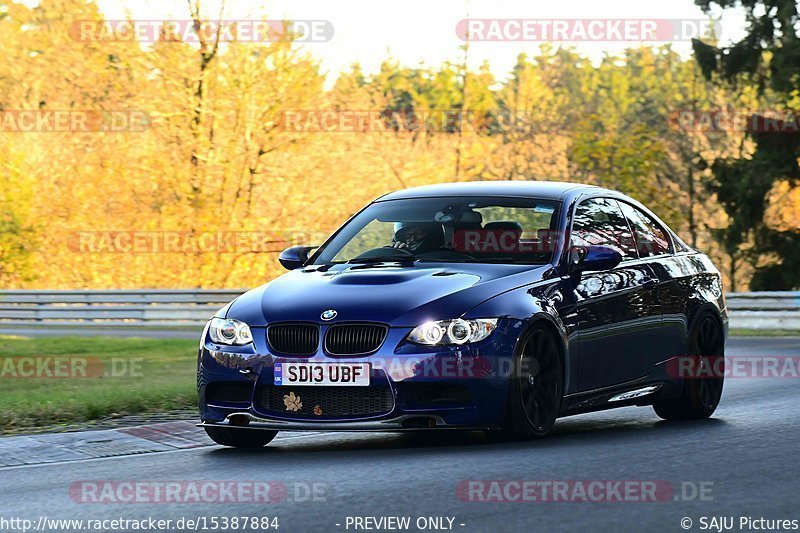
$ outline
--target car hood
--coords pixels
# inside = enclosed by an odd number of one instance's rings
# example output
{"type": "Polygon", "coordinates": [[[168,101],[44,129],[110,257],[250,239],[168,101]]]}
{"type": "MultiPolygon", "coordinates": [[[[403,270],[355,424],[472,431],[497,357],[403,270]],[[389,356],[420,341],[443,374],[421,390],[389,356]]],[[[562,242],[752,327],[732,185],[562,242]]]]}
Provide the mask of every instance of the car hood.
{"type": "Polygon", "coordinates": [[[292,271],[267,284],[247,292],[234,301],[228,309],[227,317],[241,320],[252,326],[265,326],[269,323],[287,321],[321,322],[321,312],[332,309],[338,313],[332,323],[347,321],[373,321],[411,327],[426,321],[459,317],[477,305],[503,292],[539,281],[551,275],[553,266],[466,264],[418,263],[413,266],[363,265],[336,265],[329,269],[314,266],[292,271]]]}

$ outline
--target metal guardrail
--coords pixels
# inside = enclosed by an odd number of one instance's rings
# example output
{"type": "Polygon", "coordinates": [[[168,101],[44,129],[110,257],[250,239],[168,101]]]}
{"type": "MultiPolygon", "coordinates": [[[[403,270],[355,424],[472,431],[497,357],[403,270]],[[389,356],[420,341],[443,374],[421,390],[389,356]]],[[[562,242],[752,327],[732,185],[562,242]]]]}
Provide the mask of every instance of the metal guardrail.
{"type": "Polygon", "coordinates": [[[179,290],[57,290],[53,291],[13,290],[0,291],[0,325],[35,326],[103,326],[110,327],[151,326],[155,327],[194,326],[202,325],[221,307],[245,291],[241,290],[211,290],[183,289],[179,290]]]}
{"type": "MultiPolygon", "coordinates": [[[[243,290],[212,290],[184,289],[180,290],[63,290],[57,291],[11,290],[0,291],[0,325],[33,326],[74,326],[141,327],[200,326],[222,306],[245,291],[243,290]]],[[[730,314],[730,327],[738,329],[779,329],[800,331],[800,292],[749,292],[727,294],[727,303],[730,314]]]]}
{"type": "Polygon", "coordinates": [[[729,293],[726,297],[730,318],[730,327],[737,329],[774,329],[800,331],[800,292],[750,292],[748,293],[729,293]]]}

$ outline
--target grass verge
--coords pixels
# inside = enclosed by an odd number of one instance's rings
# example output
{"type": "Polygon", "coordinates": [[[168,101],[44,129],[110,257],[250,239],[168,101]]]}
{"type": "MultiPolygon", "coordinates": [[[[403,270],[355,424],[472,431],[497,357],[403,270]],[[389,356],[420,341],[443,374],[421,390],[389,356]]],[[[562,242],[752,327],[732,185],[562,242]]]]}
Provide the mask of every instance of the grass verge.
{"type": "Polygon", "coordinates": [[[185,408],[196,405],[195,369],[197,341],[187,339],[155,339],[100,337],[32,337],[0,336],[0,428],[6,431],[65,423],[81,422],[112,416],[120,416],[185,408]]]}
{"type": "Polygon", "coordinates": [[[741,329],[729,329],[729,336],[754,337],[800,337],[800,331],[792,330],[769,329],[767,330],[741,329]]]}

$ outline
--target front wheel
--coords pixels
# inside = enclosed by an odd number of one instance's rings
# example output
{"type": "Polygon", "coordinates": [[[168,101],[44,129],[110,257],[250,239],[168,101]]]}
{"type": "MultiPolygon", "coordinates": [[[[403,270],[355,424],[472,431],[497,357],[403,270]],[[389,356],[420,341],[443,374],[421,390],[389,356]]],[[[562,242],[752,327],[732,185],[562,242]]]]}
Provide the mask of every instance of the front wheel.
{"type": "Polygon", "coordinates": [[[218,444],[225,446],[240,448],[261,448],[268,444],[274,439],[278,432],[274,431],[218,427],[204,427],[205,431],[212,440],[218,444]]]}
{"type": "Polygon", "coordinates": [[[724,338],[721,325],[712,315],[706,315],[700,319],[691,336],[691,354],[693,371],[696,375],[681,376],[681,391],[679,397],[656,401],[653,407],[658,416],[666,420],[688,420],[708,418],[714,413],[721,399],[724,381],[724,338]]]}
{"type": "Polygon", "coordinates": [[[507,438],[520,439],[543,438],[552,429],[561,408],[563,376],[561,358],[557,340],[547,328],[538,324],[532,328],[526,336],[521,348],[514,361],[514,368],[510,385],[509,403],[506,417],[500,435],[507,438]]]}

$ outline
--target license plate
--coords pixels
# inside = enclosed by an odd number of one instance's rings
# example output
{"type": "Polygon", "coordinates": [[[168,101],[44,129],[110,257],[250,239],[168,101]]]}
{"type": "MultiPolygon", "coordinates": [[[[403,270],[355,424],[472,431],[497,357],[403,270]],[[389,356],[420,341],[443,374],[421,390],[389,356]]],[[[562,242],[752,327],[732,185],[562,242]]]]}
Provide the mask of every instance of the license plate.
{"type": "Polygon", "coordinates": [[[274,385],[279,386],[370,386],[370,363],[288,363],[274,363],[274,385]]]}

